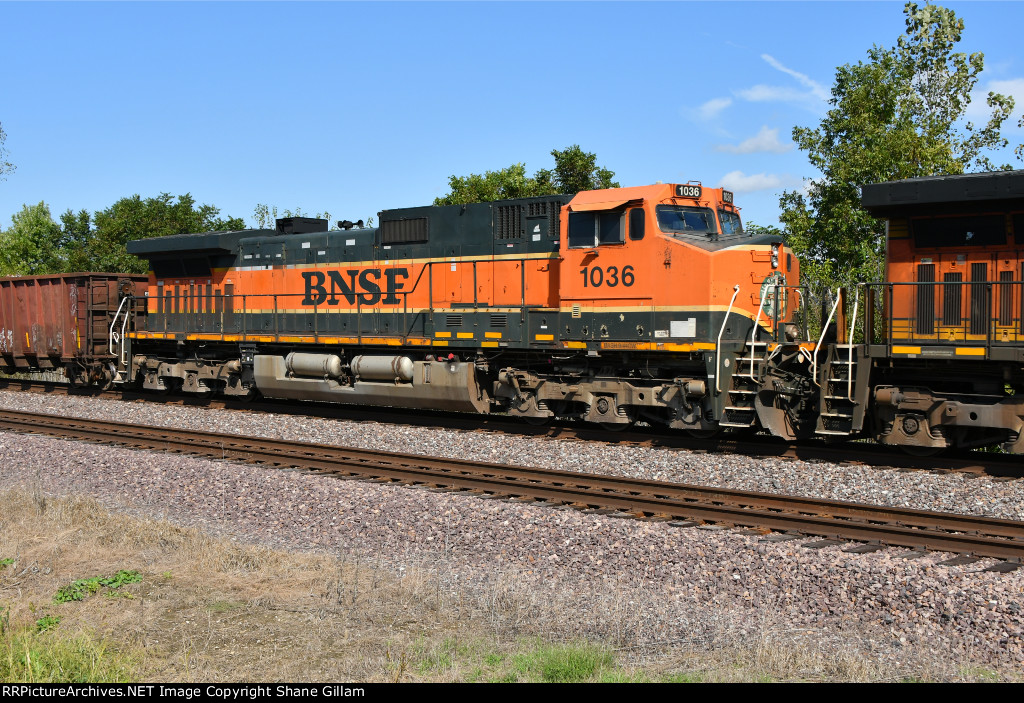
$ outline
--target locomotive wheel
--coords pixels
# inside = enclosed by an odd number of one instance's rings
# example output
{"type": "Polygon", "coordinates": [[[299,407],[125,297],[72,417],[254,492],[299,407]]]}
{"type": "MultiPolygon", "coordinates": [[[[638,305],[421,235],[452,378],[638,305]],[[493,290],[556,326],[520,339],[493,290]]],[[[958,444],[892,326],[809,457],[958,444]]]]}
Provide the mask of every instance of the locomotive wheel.
{"type": "Polygon", "coordinates": [[[111,362],[102,372],[100,386],[102,391],[110,390],[113,386],[117,374],[115,366],[111,362]]]}
{"type": "Polygon", "coordinates": [[[528,425],[540,427],[548,425],[554,417],[550,416],[540,417],[534,416],[522,416],[522,418],[528,425]]]}
{"type": "Polygon", "coordinates": [[[252,402],[260,396],[260,391],[254,384],[249,386],[249,387],[244,395],[236,396],[227,396],[234,400],[245,403],[252,402]]]}

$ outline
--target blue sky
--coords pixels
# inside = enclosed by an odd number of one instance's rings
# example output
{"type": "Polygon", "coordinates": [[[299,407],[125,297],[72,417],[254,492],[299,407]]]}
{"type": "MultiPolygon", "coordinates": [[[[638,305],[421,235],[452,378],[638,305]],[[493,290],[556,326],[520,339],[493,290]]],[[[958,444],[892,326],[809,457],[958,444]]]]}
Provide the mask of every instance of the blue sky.
{"type": "MultiPolygon", "coordinates": [[[[251,222],[256,203],[330,213],[334,219],[363,219],[387,208],[422,205],[447,192],[447,178],[525,162],[528,172],[553,165],[549,151],[577,143],[614,172],[623,186],[694,180],[733,188],[746,220],[776,224],[778,195],[816,174],[789,139],[794,126],[816,126],[825,111],[836,65],[862,60],[872,44],[892,46],[904,30],[903,2],[495,2],[25,3],[0,1],[0,119],[15,172],[0,184],[0,227],[25,203],[48,202],[55,217],[68,208],[96,211],[129,194],[186,193],[251,222]]],[[[1024,60],[1018,48],[1024,5],[1016,2],[947,2],[967,24],[961,51],[984,51],[986,67],[978,86],[982,95],[992,88],[1017,95],[1017,108],[1003,130],[1012,145],[997,161],[1017,163],[1011,149],[1024,140],[1016,125],[1024,109],[1024,60]]]]}

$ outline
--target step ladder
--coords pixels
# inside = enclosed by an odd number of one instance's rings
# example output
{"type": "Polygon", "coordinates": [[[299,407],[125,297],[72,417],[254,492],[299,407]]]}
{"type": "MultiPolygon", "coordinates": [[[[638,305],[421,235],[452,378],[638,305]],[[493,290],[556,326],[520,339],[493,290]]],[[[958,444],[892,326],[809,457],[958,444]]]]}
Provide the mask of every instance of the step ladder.
{"type": "Polygon", "coordinates": [[[723,413],[719,425],[723,427],[744,428],[756,428],[758,420],[755,402],[760,383],[761,365],[767,352],[767,342],[747,342],[748,353],[738,359],[736,372],[732,375],[728,395],[728,404],[723,409],[723,413]]]}
{"type": "Polygon", "coordinates": [[[859,431],[862,422],[863,410],[855,400],[857,383],[858,363],[855,344],[834,344],[829,347],[828,356],[823,370],[824,378],[821,388],[818,423],[814,432],[819,435],[849,436],[859,431]]]}

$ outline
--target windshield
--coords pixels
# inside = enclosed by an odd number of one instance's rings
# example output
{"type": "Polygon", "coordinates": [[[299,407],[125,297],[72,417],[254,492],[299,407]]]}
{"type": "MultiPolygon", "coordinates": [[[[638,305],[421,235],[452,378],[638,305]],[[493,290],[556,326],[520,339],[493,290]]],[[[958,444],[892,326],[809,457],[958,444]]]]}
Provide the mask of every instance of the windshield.
{"type": "Polygon", "coordinates": [[[708,208],[690,207],[667,205],[658,205],[656,209],[657,220],[661,231],[670,234],[684,234],[688,235],[701,234],[710,236],[717,233],[713,211],[708,208]]]}
{"type": "Polygon", "coordinates": [[[723,235],[737,234],[741,234],[743,231],[738,213],[722,210],[718,210],[723,235]]]}

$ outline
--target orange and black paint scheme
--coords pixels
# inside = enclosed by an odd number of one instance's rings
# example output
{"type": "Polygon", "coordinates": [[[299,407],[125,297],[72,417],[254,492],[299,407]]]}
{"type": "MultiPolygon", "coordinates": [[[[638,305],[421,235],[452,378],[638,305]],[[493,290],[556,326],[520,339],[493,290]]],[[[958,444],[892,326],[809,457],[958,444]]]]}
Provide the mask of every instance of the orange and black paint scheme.
{"type": "Polygon", "coordinates": [[[899,445],[919,454],[955,447],[965,448],[1000,445],[1008,452],[1024,454],[1024,175],[1024,171],[996,172],[912,179],[864,186],[861,198],[867,211],[886,222],[886,281],[862,285],[867,306],[864,344],[855,346],[864,390],[856,394],[871,417],[874,434],[883,443],[899,445]]]}
{"type": "Polygon", "coordinates": [[[325,220],[281,219],[277,229],[173,236],[130,243],[128,250],[151,261],[146,328],[132,331],[133,374],[148,388],[312,398],[343,402],[510,412],[539,422],[554,416],[576,416],[618,428],[641,418],[706,434],[723,426],[756,427],[764,358],[794,346],[799,263],[782,241],[745,233],[730,191],[688,183],[587,191],[578,194],[438,207],[421,207],[382,211],[378,228],[352,227],[328,231],[325,220]]]}

